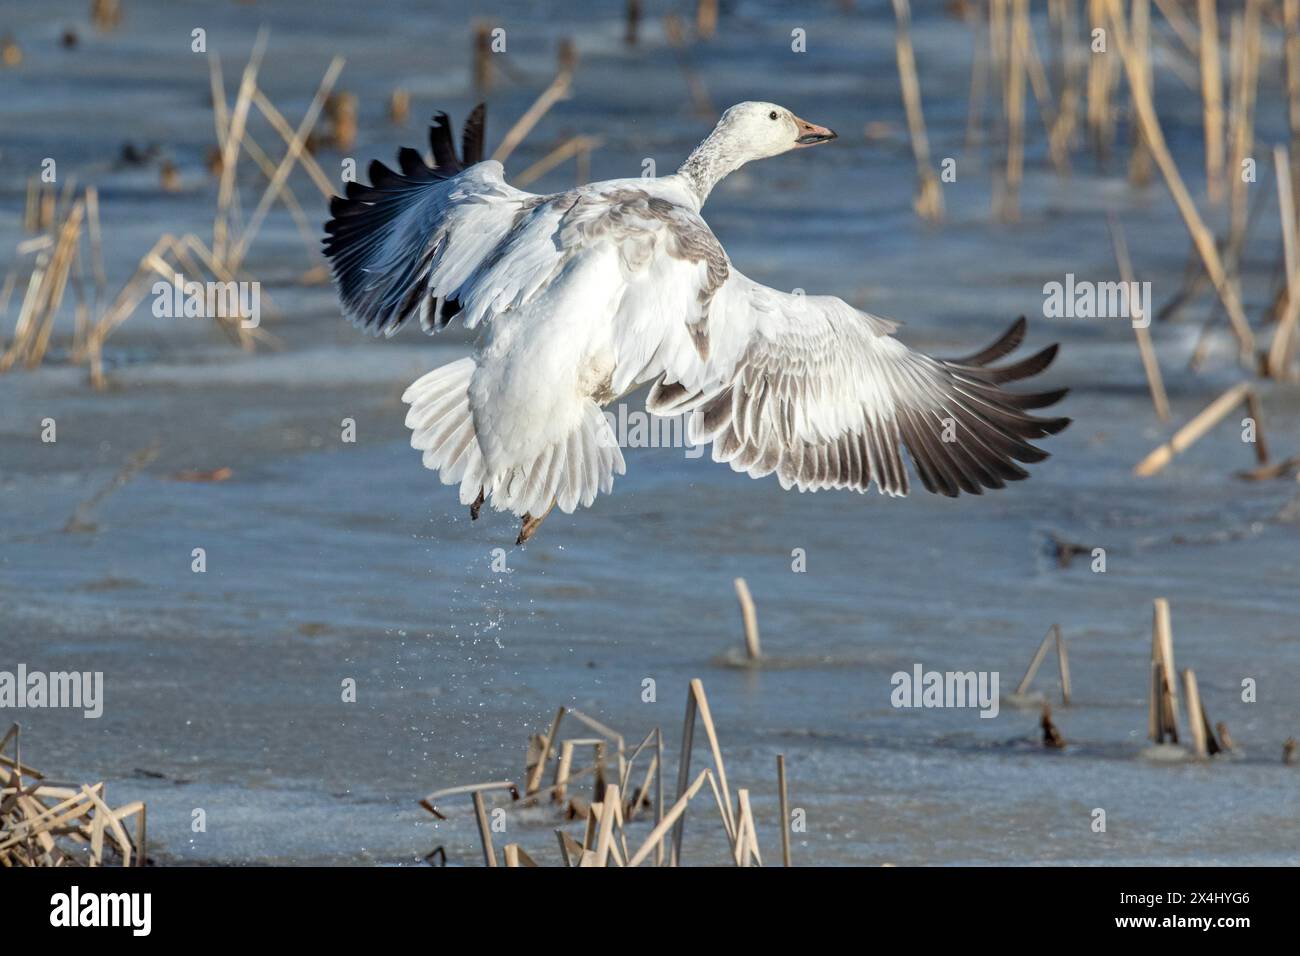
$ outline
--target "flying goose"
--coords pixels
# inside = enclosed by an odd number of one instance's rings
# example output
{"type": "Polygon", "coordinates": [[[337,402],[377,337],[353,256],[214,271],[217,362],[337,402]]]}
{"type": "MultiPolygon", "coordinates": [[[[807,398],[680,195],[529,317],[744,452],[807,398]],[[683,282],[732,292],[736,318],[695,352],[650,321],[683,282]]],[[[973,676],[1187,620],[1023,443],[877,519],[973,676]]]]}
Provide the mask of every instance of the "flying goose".
{"type": "Polygon", "coordinates": [[[835,140],[836,134],[769,102],[744,102],[730,108],[677,172],[663,177],[608,180],[549,195],[533,195],[506,184],[501,163],[483,159],[484,108],[476,107],[466,124],[459,158],[446,113],[436,115],[430,132],[432,168],[411,148],[398,152],[399,173],[374,160],[369,186],[348,182],[345,197],[334,197],[324,245],[342,304],[354,325],[391,336],[416,313],[425,332],[437,332],[457,316],[468,330],[488,323],[474,354],[428,372],[405,391],[412,445],[476,518],[484,502],[523,519],[516,544],[529,540],[550,510],[587,507],[626,470],[619,444],[601,408],[648,383],[647,411],[660,416],[688,415],[691,442],[712,444],[712,458],[756,478],[775,473],[784,489],[848,488],[903,497],[910,488],[903,447],[926,490],[956,497],[1028,477],[1017,462],[1035,463],[1048,456],[1028,441],[1058,432],[1070,421],[1027,414],[1058,402],[1066,390],[1021,394],[1001,387],[1044,370],[1056,356],[1056,344],[1012,365],[991,366],[1019,346],[1026,331],[1023,317],[989,347],[963,358],[943,361],[912,350],[892,336],[897,323],[853,308],[837,297],[785,293],[757,283],[738,271],[700,213],[714,185],[747,162],[835,140]]]}

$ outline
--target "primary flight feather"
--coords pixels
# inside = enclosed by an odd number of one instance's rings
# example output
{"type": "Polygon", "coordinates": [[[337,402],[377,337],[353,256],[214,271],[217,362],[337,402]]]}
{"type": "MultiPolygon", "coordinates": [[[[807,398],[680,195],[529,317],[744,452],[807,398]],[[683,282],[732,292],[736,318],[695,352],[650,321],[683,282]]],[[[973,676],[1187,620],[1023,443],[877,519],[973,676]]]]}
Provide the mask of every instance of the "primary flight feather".
{"type": "Polygon", "coordinates": [[[1048,457],[1028,441],[1061,431],[1070,420],[1028,414],[1059,401],[1064,390],[1021,395],[1001,386],[1042,372],[1057,354],[1053,345],[1017,363],[992,367],[1022,343],[1023,318],[986,349],[958,360],[939,360],[909,349],[894,337],[895,323],[853,308],[839,298],[785,293],[752,281],[737,271],[700,212],[715,183],[747,162],[834,140],[836,134],[773,104],[747,101],[727,110],[711,133],[672,176],[604,181],[549,195],[533,195],[506,184],[501,163],[483,159],[484,113],[480,105],[467,121],[458,158],[447,116],[439,113],[430,131],[433,167],[411,148],[399,152],[400,173],[373,161],[369,187],[354,183],[332,201],[325,243],[341,301],[355,325],[390,336],[417,313],[424,330],[435,333],[457,315],[467,329],[487,325],[474,355],[432,370],[405,390],[412,444],[476,517],[483,502],[522,518],[518,544],[528,539],[555,505],[566,513],[591,504],[626,467],[602,407],[648,383],[647,410],[661,416],[687,415],[691,442],[712,442],[712,457],[756,478],[775,473],[784,489],[852,488],[906,496],[910,485],[903,447],[926,489],[955,497],[1028,477],[1021,465],[1048,457]]]}

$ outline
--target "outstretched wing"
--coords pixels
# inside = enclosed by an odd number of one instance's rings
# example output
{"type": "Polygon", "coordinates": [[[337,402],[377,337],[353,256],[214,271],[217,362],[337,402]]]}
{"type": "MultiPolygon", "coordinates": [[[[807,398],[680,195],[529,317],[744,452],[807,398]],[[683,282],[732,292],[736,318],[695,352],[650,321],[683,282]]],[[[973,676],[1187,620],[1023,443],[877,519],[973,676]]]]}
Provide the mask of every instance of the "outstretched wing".
{"type": "Polygon", "coordinates": [[[428,333],[443,328],[459,310],[461,289],[514,226],[518,214],[543,200],[505,184],[500,163],[483,160],[484,108],[481,104],[471,114],[464,127],[462,159],[457,157],[448,116],[439,112],[430,130],[431,168],[415,149],[403,148],[398,155],[399,172],[375,160],[369,167],[370,186],[348,182],[344,196],[331,199],[331,220],[325,225],[324,253],[331,259],[338,293],[353,323],[377,334],[391,335],[416,313],[428,333]]]}
{"type": "Polygon", "coordinates": [[[775,472],[783,487],[812,491],[827,488],[877,489],[891,495],[907,495],[910,480],[901,455],[905,447],[925,488],[945,495],[976,494],[1028,476],[1019,463],[1039,462],[1048,455],[1029,441],[1063,430],[1069,419],[1036,417],[1027,411],[1056,404],[1066,390],[1019,394],[1001,386],[1042,372],[1056,356],[1055,344],[1013,365],[991,366],[1021,344],[1027,327],[1023,317],[987,349],[961,359],[942,360],[911,350],[892,336],[895,324],[852,308],[836,297],[791,295],[772,290],[735,273],[719,295],[708,333],[717,348],[736,357],[731,373],[717,387],[690,387],[669,367],[648,395],[648,408],[661,416],[690,411],[692,440],[713,443],[713,458],[758,478],[775,472]]]}

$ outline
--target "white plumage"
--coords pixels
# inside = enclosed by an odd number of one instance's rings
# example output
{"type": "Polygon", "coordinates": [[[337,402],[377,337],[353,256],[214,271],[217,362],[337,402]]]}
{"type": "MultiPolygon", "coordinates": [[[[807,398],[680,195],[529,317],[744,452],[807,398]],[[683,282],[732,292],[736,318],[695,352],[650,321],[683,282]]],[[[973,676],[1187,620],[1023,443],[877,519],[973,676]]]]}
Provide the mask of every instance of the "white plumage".
{"type": "Polygon", "coordinates": [[[774,104],[745,103],[730,109],[677,173],[669,176],[606,181],[543,197],[508,186],[500,163],[482,160],[482,109],[467,124],[462,161],[456,157],[445,114],[432,127],[433,169],[412,149],[399,153],[400,173],[372,163],[370,187],[349,184],[347,198],[335,199],[326,244],[342,301],[355,323],[390,336],[414,314],[432,332],[458,315],[466,328],[485,328],[475,355],[427,373],[405,392],[413,445],[476,516],[483,501],[524,518],[520,541],[527,539],[553,505],[568,513],[609,491],[626,464],[600,408],[642,384],[653,383],[646,407],[661,416],[690,413],[690,438],[713,443],[713,458],[756,477],[774,473],[785,488],[876,488],[891,495],[906,495],[909,484],[900,449],[906,447],[926,488],[947,494],[975,493],[1027,475],[1017,464],[1047,457],[1026,440],[1059,431],[1069,420],[1035,418],[1024,411],[1053,404],[1064,392],[1021,395],[998,386],[1037,373],[1054,358],[1055,346],[1010,367],[988,367],[1020,344],[1023,319],[990,348],[962,360],[940,361],[910,350],[891,336],[896,324],[853,308],[836,297],[785,294],[750,280],[735,269],[699,212],[714,183],[745,162],[835,138],[774,104]]]}

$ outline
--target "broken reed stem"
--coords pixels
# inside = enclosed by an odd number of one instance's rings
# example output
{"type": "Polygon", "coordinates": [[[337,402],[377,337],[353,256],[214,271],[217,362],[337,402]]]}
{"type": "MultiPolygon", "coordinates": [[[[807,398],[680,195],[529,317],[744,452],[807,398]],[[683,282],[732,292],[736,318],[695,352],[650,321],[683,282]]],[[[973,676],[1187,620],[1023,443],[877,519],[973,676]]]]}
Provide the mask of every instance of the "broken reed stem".
{"type": "MultiPolygon", "coordinates": [[[[712,772],[707,768],[698,775],[690,786],[681,788],[681,793],[671,809],[665,814],[638,850],[628,861],[627,866],[632,867],[638,866],[662,840],[669,830],[683,821],[685,812],[689,803],[706,781],[712,778],[712,772]]],[[[675,867],[679,858],[680,844],[675,834],[672,862],[675,867]]],[[[675,833],[680,832],[680,825],[675,833]]]]}
{"type": "MultiPolygon", "coordinates": [[[[606,867],[613,847],[613,840],[616,822],[621,824],[621,800],[618,785],[610,784],[606,789],[598,821],[594,848],[595,858],[591,865],[599,867],[606,867]]],[[[593,816],[595,808],[593,804],[593,816]]]]}
{"type": "Polygon", "coordinates": [[[562,67],[550,84],[507,133],[490,158],[503,163],[531,131],[538,121],[558,102],[568,96],[572,79],[572,70],[568,67],[562,67]]]}
{"type": "Polygon", "coordinates": [[[1222,200],[1224,155],[1222,89],[1216,0],[1198,0],[1200,73],[1201,73],[1207,193],[1211,202],[1216,203],[1222,200]]]}
{"type": "Polygon", "coordinates": [[[526,781],[525,794],[530,795],[539,790],[541,778],[547,765],[549,755],[554,751],[559,727],[566,712],[565,706],[560,706],[557,711],[548,731],[542,740],[542,749],[537,763],[532,769],[526,781]]]}
{"type": "Polygon", "coordinates": [[[1247,393],[1246,400],[1247,414],[1253,423],[1254,429],[1254,441],[1257,463],[1262,466],[1268,464],[1270,455],[1263,425],[1262,407],[1256,392],[1253,389],[1247,393]]]}
{"type": "Polygon", "coordinates": [[[1040,644],[1015,692],[1016,696],[1022,696],[1026,693],[1045,657],[1053,640],[1057,627],[1054,623],[1050,628],[1040,644]]]}
{"type": "Polygon", "coordinates": [[[1192,669],[1187,668],[1182,671],[1189,728],[1191,733],[1194,753],[1199,759],[1208,757],[1208,750],[1206,732],[1206,722],[1201,707],[1198,687],[1195,675],[1192,669]]]}
{"type": "MultiPolygon", "coordinates": [[[[1133,326],[1141,360],[1157,417],[1162,421],[1168,421],[1170,417],[1168,398],[1150,334],[1150,322],[1152,317],[1140,315],[1140,297],[1131,297],[1130,304],[1134,321],[1133,326]]],[[[1114,253],[1121,278],[1129,289],[1137,288],[1123,228],[1113,213],[1108,217],[1114,253]]]]}
{"type": "Polygon", "coordinates": [[[783,754],[777,754],[777,770],[779,793],[779,805],[781,817],[782,863],[784,867],[791,867],[791,852],[790,821],[785,758],[783,754]]]}
{"type": "Polygon", "coordinates": [[[1062,691],[1062,699],[1063,705],[1069,706],[1072,697],[1070,671],[1066,643],[1059,625],[1053,625],[1058,659],[1058,668],[1062,691]]]}
{"type": "Polygon", "coordinates": [[[1169,604],[1165,598],[1156,598],[1153,607],[1152,653],[1151,660],[1153,671],[1152,701],[1149,710],[1149,731],[1155,744],[1163,743],[1166,736],[1170,737],[1174,743],[1178,743],[1177,705],[1173,643],[1169,604]]]}
{"type": "Polygon", "coordinates": [[[1167,466],[1172,459],[1196,442],[1234,408],[1242,404],[1251,391],[1251,383],[1243,382],[1231,387],[1175,433],[1169,441],[1153,450],[1134,468],[1134,474],[1139,477],[1148,477],[1157,473],[1167,466]]]}
{"type": "Polygon", "coordinates": [[[752,662],[761,659],[761,649],[756,611],[754,603],[747,584],[743,578],[737,577],[734,584],[742,615],[745,641],[748,657],[752,662]]]}
{"type": "Polygon", "coordinates": [[[923,115],[920,91],[910,33],[910,10],[908,0],[893,0],[896,23],[896,57],[911,143],[917,168],[918,184],[913,206],[918,216],[934,223],[943,219],[944,209],[941,186],[931,165],[929,144],[923,115]]]}
{"type": "Polygon", "coordinates": [[[1238,339],[1241,361],[1249,366],[1253,361],[1255,348],[1254,337],[1234,286],[1227,278],[1213,235],[1203,222],[1170,154],[1158,121],[1145,75],[1135,57],[1127,32],[1118,0],[1105,0],[1110,14],[1110,21],[1128,78],[1133,104],[1156,162],[1176,203],[1224,307],[1238,339]]]}
{"type": "MultiPolygon", "coordinates": [[[[710,748],[718,785],[721,789],[719,803],[724,824],[728,837],[734,844],[736,837],[736,829],[731,807],[731,799],[719,743],[702,682],[697,678],[691,679],[683,728],[683,743],[680,758],[678,780],[678,793],[680,798],[688,778],[694,738],[694,729],[697,716],[703,726],[710,748]]],[[[673,843],[670,866],[678,866],[685,823],[684,818],[678,821],[673,833],[673,843]]]]}
{"type": "MultiPolygon", "coordinates": [[[[512,179],[518,188],[524,188],[570,158],[577,157],[580,161],[589,156],[592,151],[604,143],[602,138],[583,135],[579,135],[570,138],[512,179]]],[[[585,176],[580,174],[579,179],[585,181],[585,176]]]]}
{"type": "Polygon", "coordinates": [[[481,790],[475,790],[472,794],[472,799],[481,840],[486,866],[494,868],[498,865],[493,845],[490,826],[483,797],[481,790]]]}
{"type": "MultiPolygon", "coordinates": [[[[677,787],[677,803],[681,803],[683,796],[687,789],[694,738],[694,728],[696,709],[694,694],[688,692],[688,696],[683,724],[682,748],[679,760],[677,787]]],[[[675,867],[680,865],[680,855],[684,829],[684,817],[677,824],[673,831],[672,846],[669,865],[675,867]]]]}
{"type": "Polygon", "coordinates": [[[1297,250],[1297,223],[1293,185],[1294,181],[1288,151],[1279,144],[1274,149],[1283,249],[1283,266],[1285,274],[1286,303],[1275,330],[1266,361],[1266,372],[1277,381],[1289,378],[1295,346],[1297,322],[1300,318],[1300,254],[1297,250]]]}

